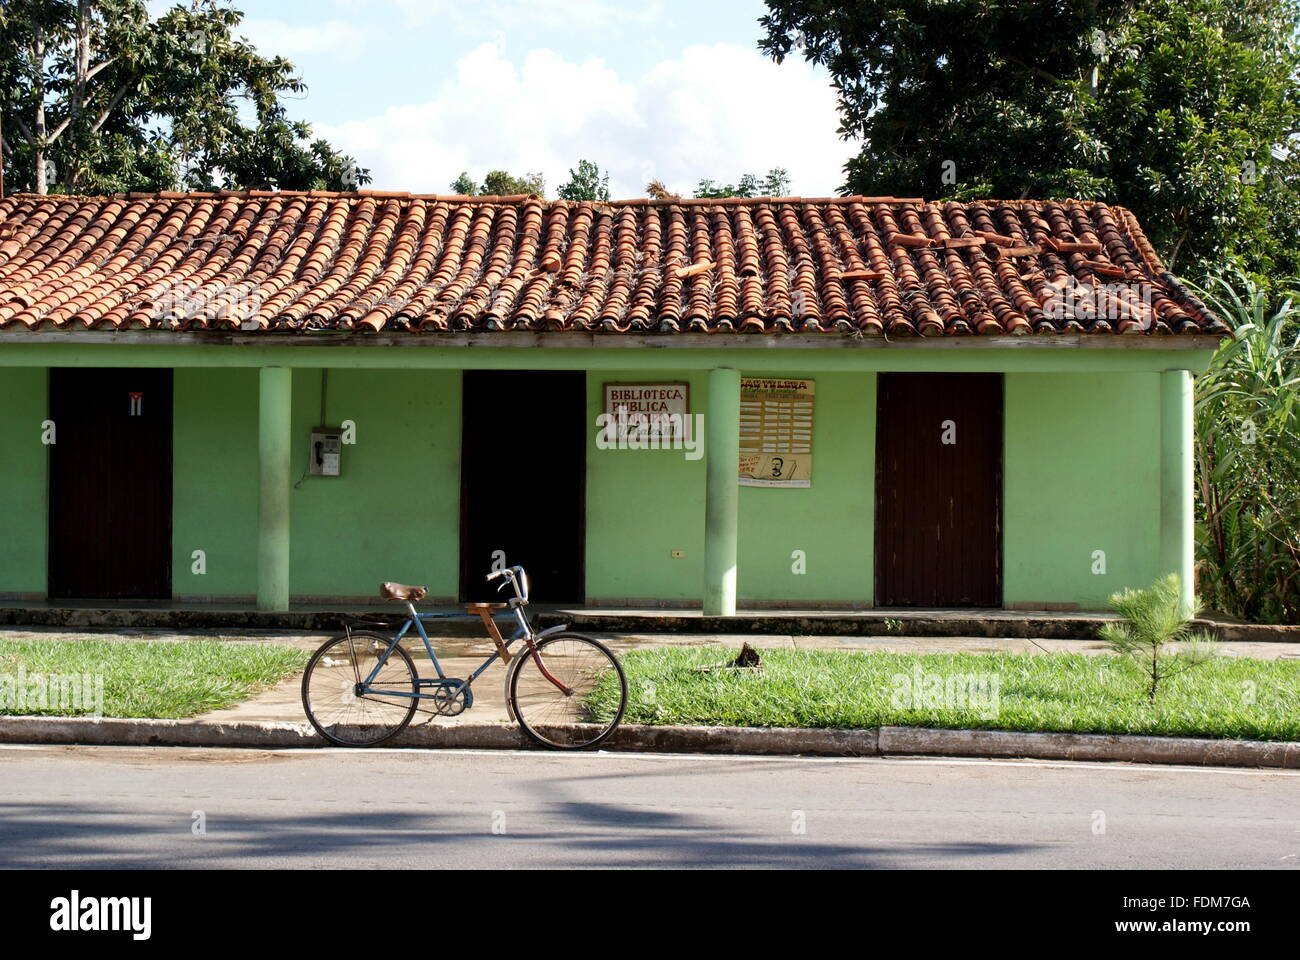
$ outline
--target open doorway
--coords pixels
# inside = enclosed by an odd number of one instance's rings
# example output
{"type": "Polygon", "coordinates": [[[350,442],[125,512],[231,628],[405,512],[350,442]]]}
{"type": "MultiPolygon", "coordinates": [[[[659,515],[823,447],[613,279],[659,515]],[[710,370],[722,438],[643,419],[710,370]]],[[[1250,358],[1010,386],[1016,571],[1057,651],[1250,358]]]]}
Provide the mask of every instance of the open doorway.
{"type": "Polygon", "coordinates": [[[584,591],[585,473],[586,435],[586,374],[582,371],[466,371],[464,375],[461,490],[461,597],[469,602],[501,599],[484,579],[495,563],[525,566],[531,580],[533,602],[582,603],[584,591]]]}

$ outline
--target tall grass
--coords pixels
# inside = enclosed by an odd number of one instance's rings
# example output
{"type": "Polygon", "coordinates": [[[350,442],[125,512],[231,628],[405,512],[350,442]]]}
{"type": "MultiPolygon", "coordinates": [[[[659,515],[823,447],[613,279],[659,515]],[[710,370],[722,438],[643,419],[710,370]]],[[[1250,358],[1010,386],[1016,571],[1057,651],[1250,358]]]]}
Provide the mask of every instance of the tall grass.
{"type": "Polygon", "coordinates": [[[1209,606],[1235,616],[1263,623],[1300,623],[1300,399],[1300,312],[1295,292],[1272,295],[1242,273],[1217,276],[1198,292],[1207,305],[1234,328],[1235,339],[1224,341],[1207,372],[1197,381],[1195,454],[1197,463],[1199,591],[1209,606]]]}

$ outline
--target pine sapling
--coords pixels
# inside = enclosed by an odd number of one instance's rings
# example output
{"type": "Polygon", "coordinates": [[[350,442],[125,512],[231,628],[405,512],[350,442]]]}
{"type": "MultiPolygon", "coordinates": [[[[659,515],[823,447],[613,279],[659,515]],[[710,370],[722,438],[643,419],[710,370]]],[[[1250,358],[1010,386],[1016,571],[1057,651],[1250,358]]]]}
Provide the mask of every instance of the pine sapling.
{"type": "Polygon", "coordinates": [[[1154,703],[1162,682],[1180,673],[1206,663],[1216,655],[1213,638],[1207,633],[1193,629],[1193,620],[1202,609],[1199,598],[1194,599],[1192,615],[1184,616],[1180,610],[1180,582],[1177,574],[1171,574],[1156,581],[1150,588],[1117,592],[1109,598],[1109,606],[1124,619],[1108,623],[1100,629],[1099,636],[1115,653],[1131,659],[1146,677],[1148,701],[1154,703]],[[1175,650],[1170,645],[1176,643],[1181,644],[1181,649],[1175,650]]]}

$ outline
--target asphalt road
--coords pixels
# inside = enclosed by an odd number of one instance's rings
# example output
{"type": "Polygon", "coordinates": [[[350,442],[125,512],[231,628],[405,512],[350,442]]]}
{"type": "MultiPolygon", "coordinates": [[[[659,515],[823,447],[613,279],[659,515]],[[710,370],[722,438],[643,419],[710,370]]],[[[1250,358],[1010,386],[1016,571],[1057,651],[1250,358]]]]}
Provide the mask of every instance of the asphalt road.
{"type": "Polygon", "coordinates": [[[330,750],[273,751],[154,748],[0,746],[0,865],[6,868],[247,867],[579,867],[1092,868],[1295,868],[1300,865],[1300,773],[1099,764],[927,759],[790,759],[482,751],[330,750]]]}

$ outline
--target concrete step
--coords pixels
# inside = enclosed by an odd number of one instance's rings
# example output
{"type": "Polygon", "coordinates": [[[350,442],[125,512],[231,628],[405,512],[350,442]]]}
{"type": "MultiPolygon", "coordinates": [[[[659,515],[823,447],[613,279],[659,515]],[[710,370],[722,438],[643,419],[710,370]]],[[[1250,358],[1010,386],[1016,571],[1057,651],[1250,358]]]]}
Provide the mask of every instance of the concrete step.
{"type": "MultiPolygon", "coordinates": [[[[606,634],[686,634],[944,638],[1095,639],[1100,626],[1115,615],[1099,611],[1030,611],[997,609],[819,610],[749,610],[730,617],[712,617],[687,609],[626,609],[534,605],[530,610],[539,629],[569,623],[574,629],[606,634]]],[[[336,632],[345,616],[400,618],[403,609],[396,605],[294,605],[286,612],[258,611],[248,604],[87,604],[24,603],[0,602],[0,625],[85,629],[161,628],[183,632],[190,630],[283,630],[326,634],[336,632]]],[[[1196,624],[1222,641],[1300,642],[1300,626],[1256,625],[1219,617],[1205,617],[1196,624]]],[[[477,617],[466,617],[462,607],[439,606],[421,610],[456,615],[455,619],[426,620],[426,630],[434,637],[479,637],[482,629],[477,617]]]]}

